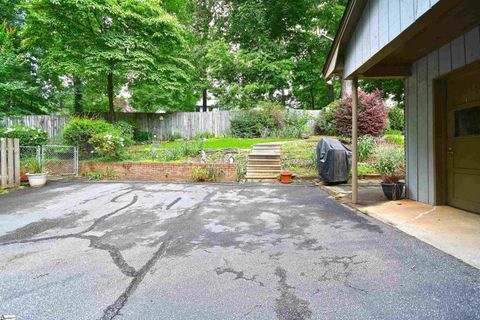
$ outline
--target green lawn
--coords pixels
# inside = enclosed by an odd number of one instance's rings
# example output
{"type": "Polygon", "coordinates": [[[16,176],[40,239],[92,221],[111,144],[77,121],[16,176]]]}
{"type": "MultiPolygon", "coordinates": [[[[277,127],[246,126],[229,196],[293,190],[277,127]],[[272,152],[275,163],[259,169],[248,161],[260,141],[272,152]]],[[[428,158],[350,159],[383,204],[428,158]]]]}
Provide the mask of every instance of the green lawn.
{"type": "MultiPolygon", "coordinates": [[[[204,148],[207,149],[223,149],[227,148],[250,149],[255,144],[273,142],[290,141],[299,140],[297,139],[292,139],[270,138],[263,139],[261,138],[251,139],[229,138],[212,138],[205,141],[204,148]]],[[[182,141],[173,141],[175,142],[162,143],[159,147],[166,148],[170,148],[173,146],[178,145],[182,143],[182,141]]]]}

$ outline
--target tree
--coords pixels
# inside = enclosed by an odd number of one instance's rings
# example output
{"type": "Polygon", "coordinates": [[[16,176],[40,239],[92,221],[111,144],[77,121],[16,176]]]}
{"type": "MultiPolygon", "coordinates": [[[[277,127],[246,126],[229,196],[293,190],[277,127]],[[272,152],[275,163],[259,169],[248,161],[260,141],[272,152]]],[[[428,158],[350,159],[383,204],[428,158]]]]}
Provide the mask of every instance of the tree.
{"type": "Polygon", "coordinates": [[[23,114],[33,110],[39,113],[44,113],[45,101],[42,95],[42,89],[36,78],[36,76],[32,69],[32,57],[25,53],[20,45],[17,35],[17,28],[9,25],[6,19],[0,26],[0,115],[23,114]]]}
{"type": "Polygon", "coordinates": [[[165,12],[155,0],[122,0],[114,1],[102,0],[98,1],[90,0],[79,1],[75,0],[32,0],[26,3],[28,11],[28,26],[27,33],[30,43],[38,48],[37,54],[42,57],[42,66],[59,74],[69,75],[79,85],[79,79],[104,79],[108,103],[108,108],[111,121],[114,117],[114,100],[116,91],[127,82],[133,85],[144,83],[179,91],[179,83],[188,83],[190,64],[185,57],[186,46],[184,32],[175,18],[165,12]]]}
{"type": "Polygon", "coordinates": [[[346,2],[342,0],[296,0],[284,2],[280,5],[274,0],[224,0],[221,9],[217,9],[213,31],[214,39],[210,42],[206,56],[208,77],[212,84],[214,93],[220,96],[221,102],[229,107],[249,108],[262,100],[273,100],[292,107],[313,109],[325,107],[334,96],[332,89],[321,76],[321,68],[332,43],[320,35],[320,30],[326,30],[331,33],[335,33],[346,2]]]}
{"type": "Polygon", "coordinates": [[[403,100],[404,96],[404,86],[403,81],[398,79],[392,80],[363,80],[359,83],[361,88],[366,92],[371,93],[377,90],[381,90],[384,98],[388,98],[391,94],[393,97],[393,99],[402,105],[403,100]]]}

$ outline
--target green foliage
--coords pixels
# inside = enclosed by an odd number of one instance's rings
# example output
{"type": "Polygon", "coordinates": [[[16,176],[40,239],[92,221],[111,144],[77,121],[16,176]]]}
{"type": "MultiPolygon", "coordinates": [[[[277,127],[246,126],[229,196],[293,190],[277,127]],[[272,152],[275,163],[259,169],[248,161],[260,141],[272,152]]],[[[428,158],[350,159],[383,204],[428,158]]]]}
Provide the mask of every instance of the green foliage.
{"type": "Polygon", "coordinates": [[[198,167],[199,168],[193,168],[190,173],[190,179],[194,182],[204,182],[208,181],[208,173],[206,168],[202,168],[198,167]]]}
{"type": "Polygon", "coordinates": [[[84,175],[91,181],[110,180],[117,180],[118,178],[118,173],[111,166],[107,166],[104,172],[99,172],[95,171],[91,172],[88,172],[84,175]]]}
{"type": "Polygon", "coordinates": [[[31,174],[39,174],[44,173],[43,167],[43,163],[35,158],[30,158],[26,164],[27,172],[31,174]]]}
{"type": "Polygon", "coordinates": [[[108,88],[102,94],[109,99],[110,112],[114,110],[113,97],[126,82],[135,90],[147,86],[162,97],[166,94],[173,98],[183,94],[190,81],[191,64],[186,58],[186,49],[185,32],[176,19],[164,11],[158,1],[146,0],[113,1],[41,0],[32,0],[25,3],[27,24],[25,30],[26,41],[42,60],[41,69],[54,75],[70,75],[83,79],[83,83],[91,81],[103,82],[103,88],[108,88]]]}
{"type": "Polygon", "coordinates": [[[371,165],[363,163],[359,163],[358,168],[358,174],[361,175],[374,174],[375,172],[375,170],[371,165]]]}
{"type": "Polygon", "coordinates": [[[114,160],[120,160],[125,157],[125,140],[118,131],[113,131],[111,132],[104,133],[99,133],[90,138],[88,142],[93,148],[93,153],[105,159],[114,160]]]}
{"type": "Polygon", "coordinates": [[[404,90],[404,86],[403,81],[398,79],[392,80],[361,80],[359,83],[361,89],[367,93],[371,93],[377,90],[381,90],[385,99],[392,95],[395,101],[399,103],[403,102],[404,90]]]}
{"type": "Polygon", "coordinates": [[[363,136],[358,139],[358,153],[359,157],[357,161],[362,162],[368,161],[366,160],[369,159],[373,152],[376,145],[376,138],[375,138],[371,136],[363,136]]]}
{"type": "Polygon", "coordinates": [[[195,140],[185,141],[178,144],[172,145],[170,148],[161,150],[157,155],[156,160],[166,162],[176,161],[181,160],[188,157],[195,157],[199,155],[204,148],[204,144],[203,140],[195,140]]]}
{"type": "Polygon", "coordinates": [[[403,134],[386,134],[384,137],[385,141],[392,143],[393,143],[400,146],[404,146],[405,142],[405,138],[403,134]]]}
{"type": "Polygon", "coordinates": [[[79,147],[79,151],[85,155],[93,151],[93,147],[90,142],[91,138],[94,136],[102,133],[111,132],[115,130],[113,126],[109,123],[104,120],[97,119],[81,118],[72,118],[65,127],[63,131],[63,139],[66,144],[79,147]]]}
{"type": "Polygon", "coordinates": [[[235,115],[231,120],[231,133],[233,137],[244,138],[260,137],[262,132],[261,131],[264,124],[261,117],[259,112],[256,110],[250,110],[241,114],[235,115]]]}
{"type": "MultiPolygon", "coordinates": [[[[37,74],[33,69],[34,60],[28,54],[21,45],[21,40],[18,34],[18,28],[10,24],[8,20],[4,20],[0,19],[0,117],[18,114],[25,114],[30,112],[43,113],[47,111],[45,98],[42,95],[42,88],[37,74]]],[[[4,7],[3,4],[0,9],[4,7]]]]}
{"type": "Polygon", "coordinates": [[[178,132],[174,132],[176,133],[171,133],[167,134],[165,137],[162,138],[166,141],[170,141],[171,142],[176,141],[183,140],[183,136],[178,132]]]}
{"type": "Polygon", "coordinates": [[[134,138],[133,136],[134,141],[135,141],[139,143],[147,143],[152,141],[153,135],[151,132],[138,130],[139,129],[135,129],[134,132],[134,138]]]}
{"type": "Polygon", "coordinates": [[[191,171],[190,175],[190,179],[194,182],[217,182],[221,177],[224,173],[223,169],[221,167],[214,165],[207,165],[207,166],[203,168],[197,167],[199,168],[193,168],[191,171]]]}
{"type": "Polygon", "coordinates": [[[193,137],[193,140],[204,139],[208,139],[215,138],[215,134],[208,132],[202,132],[198,134],[193,137]]]}
{"type": "Polygon", "coordinates": [[[398,105],[397,105],[389,111],[388,117],[390,128],[390,129],[395,130],[397,130],[403,132],[404,130],[404,110],[398,105]]]}
{"type": "Polygon", "coordinates": [[[134,135],[136,124],[126,121],[119,121],[114,123],[113,127],[118,131],[120,135],[124,140],[124,144],[127,146],[132,144],[134,139],[134,135]]]}
{"type": "Polygon", "coordinates": [[[312,130],[307,126],[310,116],[300,114],[295,112],[287,112],[280,106],[273,104],[264,104],[262,109],[248,110],[238,114],[231,119],[231,136],[241,138],[266,137],[291,138],[300,138],[302,133],[308,133],[312,130]]]}
{"type": "Polygon", "coordinates": [[[404,166],[404,151],[403,149],[393,145],[381,145],[376,148],[375,153],[375,161],[374,166],[375,170],[383,176],[385,182],[394,182],[398,181],[398,176],[400,172],[404,166]]]}
{"type": "Polygon", "coordinates": [[[301,177],[314,177],[318,175],[317,170],[316,145],[318,144],[318,140],[300,140],[282,145],[281,150],[282,165],[284,170],[296,173],[301,177]]]}
{"type": "Polygon", "coordinates": [[[21,125],[15,125],[5,128],[0,128],[0,137],[11,138],[18,138],[21,146],[32,146],[43,145],[47,143],[47,133],[44,129],[38,128],[29,127],[21,125]]]}
{"type": "Polygon", "coordinates": [[[320,115],[316,121],[316,125],[321,133],[326,135],[333,136],[337,134],[335,113],[338,107],[338,102],[334,101],[324,108],[322,110],[320,115]]]}

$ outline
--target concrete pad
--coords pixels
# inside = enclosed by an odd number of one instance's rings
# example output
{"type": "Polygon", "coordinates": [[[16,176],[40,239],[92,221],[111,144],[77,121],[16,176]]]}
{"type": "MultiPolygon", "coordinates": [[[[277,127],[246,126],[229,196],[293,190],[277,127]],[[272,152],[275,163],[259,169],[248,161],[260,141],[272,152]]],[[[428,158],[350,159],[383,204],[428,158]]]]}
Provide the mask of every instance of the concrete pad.
{"type": "Polygon", "coordinates": [[[338,200],[366,214],[393,226],[475,267],[480,269],[480,215],[448,206],[433,206],[407,199],[396,201],[389,201],[385,199],[379,181],[361,181],[359,188],[359,204],[355,205],[351,204],[351,185],[321,186],[338,200]]]}

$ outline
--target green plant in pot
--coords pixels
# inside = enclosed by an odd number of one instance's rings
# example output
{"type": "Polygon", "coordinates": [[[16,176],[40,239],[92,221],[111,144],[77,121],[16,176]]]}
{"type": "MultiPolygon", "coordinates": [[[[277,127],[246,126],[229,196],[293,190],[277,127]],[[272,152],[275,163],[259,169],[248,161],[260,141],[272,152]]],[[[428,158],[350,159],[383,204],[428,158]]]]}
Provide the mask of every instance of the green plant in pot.
{"type": "Polygon", "coordinates": [[[389,200],[397,200],[402,198],[403,196],[405,184],[400,180],[404,166],[404,150],[394,145],[380,145],[376,148],[375,157],[375,162],[374,167],[376,171],[382,175],[382,188],[385,195],[389,200]]]}
{"type": "Polygon", "coordinates": [[[27,165],[27,175],[29,183],[31,187],[41,187],[45,185],[47,181],[47,174],[43,169],[43,164],[36,159],[30,159],[27,165]]]}

